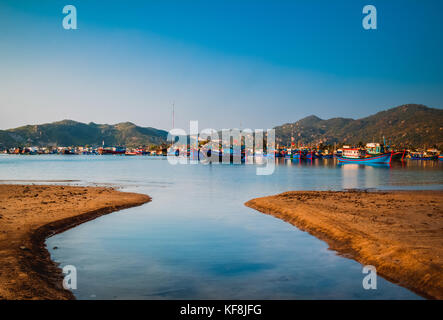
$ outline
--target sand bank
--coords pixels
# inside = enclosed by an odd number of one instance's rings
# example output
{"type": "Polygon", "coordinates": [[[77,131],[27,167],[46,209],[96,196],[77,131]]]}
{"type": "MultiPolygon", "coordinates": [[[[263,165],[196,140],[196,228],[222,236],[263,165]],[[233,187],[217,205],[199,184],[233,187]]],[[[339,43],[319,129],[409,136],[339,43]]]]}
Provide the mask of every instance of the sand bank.
{"type": "Polygon", "coordinates": [[[50,256],[45,246],[45,238],[97,217],[114,211],[140,205],[151,200],[147,195],[120,192],[111,188],[31,185],[0,185],[0,299],[74,299],[72,292],[62,289],[62,273],[55,263],[50,260],[50,256]]]}
{"type": "Polygon", "coordinates": [[[378,274],[427,298],[443,299],[443,191],[411,191],[377,192],[351,191],[346,192],[312,191],[294,191],[248,201],[246,205],[259,211],[269,214],[286,221],[328,243],[331,249],[336,251],[341,255],[351,258],[365,265],[375,265],[378,274]]]}

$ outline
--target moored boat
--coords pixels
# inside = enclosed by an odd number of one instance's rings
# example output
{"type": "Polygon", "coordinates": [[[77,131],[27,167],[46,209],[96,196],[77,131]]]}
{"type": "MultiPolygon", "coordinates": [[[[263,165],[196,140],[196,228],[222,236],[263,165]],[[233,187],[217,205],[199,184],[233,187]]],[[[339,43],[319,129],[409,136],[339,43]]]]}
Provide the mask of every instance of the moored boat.
{"type": "Polygon", "coordinates": [[[411,160],[438,160],[439,158],[439,156],[435,155],[429,155],[425,153],[419,152],[413,152],[409,154],[408,157],[411,160]]]}
{"type": "Polygon", "coordinates": [[[142,148],[136,148],[138,149],[126,150],[125,155],[132,156],[142,155],[146,155],[148,154],[146,150],[142,148]]]}
{"type": "Polygon", "coordinates": [[[66,155],[74,155],[75,153],[72,149],[66,148],[62,150],[61,154],[66,155]]]}
{"type": "Polygon", "coordinates": [[[343,150],[342,156],[336,156],[339,162],[349,163],[366,164],[383,163],[388,164],[386,163],[391,163],[393,154],[393,152],[386,153],[378,155],[367,155],[365,151],[359,148],[349,148],[343,150]]]}
{"type": "Polygon", "coordinates": [[[293,150],[291,149],[287,149],[284,154],[284,158],[288,160],[292,159],[292,154],[293,150]]]}
{"type": "Polygon", "coordinates": [[[298,160],[302,159],[302,154],[300,150],[296,150],[292,155],[292,159],[294,160],[298,160]]]}
{"type": "Polygon", "coordinates": [[[394,152],[392,159],[393,160],[397,160],[404,161],[404,160],[406,156],[406,150],[402,150],[404,151],[394,152]]]}
{"type": "Polygon", "coordinates": [[[312,150],[307,150],[304,155],[304,159],[308,160],[312,160],[321,158],[321,156],[314,151],[312,150]]]}
{"type": "Polygon", "coordinates": [[[101,155],[124,155],[126,151],[126,149],[121,147],[115,147],[105,148],[102,147],[98,148],[98,153],[101,155]]]}
{"type": "Polygon", "coordinates": [[[365,149],[367,154],[372,155],[380,155],[386,153],[385,147],[384,144],[383,144],[372,142],[368,143],[367,142],[365,149]]]}

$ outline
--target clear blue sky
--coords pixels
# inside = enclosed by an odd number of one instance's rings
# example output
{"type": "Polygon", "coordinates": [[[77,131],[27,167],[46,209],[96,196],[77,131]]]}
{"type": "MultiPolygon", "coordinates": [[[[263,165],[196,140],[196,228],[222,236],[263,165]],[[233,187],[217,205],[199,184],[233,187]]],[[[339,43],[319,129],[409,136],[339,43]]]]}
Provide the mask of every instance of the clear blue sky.
{"type": "Polygon", "coordinates": [[[171,129],[171,102],[176,104],[176,127],[188,128],[189,120],[199,120],[201,128],[245,127],[268,128],[313,114],[323,118],[339,116],[358,118],[405,103],[420,103],[441,109],[443,103],[443,1],[395,0],[374,1],[347,0],[274,1],[268,0],[208,0],[102,1],[96,0],[14,1],[0,0],[0,130],[22,125],[69,119],[85,122],[110,123],[130,121],[140,125],[171,129]],[[362,28],[362,7],[367,4],[376,5],[378,12],[378,30],[368,32],[362,28]],[[77,7],[78,29],[67,31],[62,28],[62,7],[70,3],[77,7]]]}

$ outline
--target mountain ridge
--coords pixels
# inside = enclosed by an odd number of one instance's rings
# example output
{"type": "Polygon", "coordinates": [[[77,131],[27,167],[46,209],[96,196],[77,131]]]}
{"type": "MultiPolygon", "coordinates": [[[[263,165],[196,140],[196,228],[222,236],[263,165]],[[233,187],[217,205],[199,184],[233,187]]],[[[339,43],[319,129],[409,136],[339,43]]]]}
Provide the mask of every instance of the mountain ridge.
{"type": "Polygon", "coordinates": [[[140,127],[131,122],[121,122],[113,125],[105,124],[97,124],[93,122],[87,123],[89,124],[67,119],[50,123],[22,126],[6,130],[0,130],[0,147],[10,148],[20,146],[63,146],[86,145],[101,145],[103,141],[108,145],[118,145],[133,146],[150,145],[154,144],[158,145],[166,142],[168,132],[150,127],[140,127]]]}
{"type": "MultiPolygon", "coordinates": [[[[341,144],[347,144],[356,145],[360,143],[375,142],[383,142],[383,135],[389,144],[405,147],[411,147],[436,146],[443,149],[443,110],[416,104],[407,104],[385,110],[369,116],[357,119],[336,117],[324,120],[312,114],[293,123],[287,123],[275,127],[277,144],[290,146],[292,136],[296,145],[341,144]]],[[[118,145],[131,147],[166,144],[167,131],[149,127],[142,127],[128,121],[115,124],[98,124],[93,122],[85,123],[67,119],[56,122],[24,126],[0,131],[0,148],[5,148],[29,146],[76,146],[83,145],[100,146],[103,140],[106,145],[118,145]]]]}
{"type": "Polygon", "coordinates": [[[355,144],[364,143],[372,141],[377,142],[382,142],[384,137],[392,144],[404,146],[443,146],[443,109],[430,108],[424,105],[416,104],[407,104],[384,110],[372,115],[357,119],[336,117],[325,120],[313,115],[308,116],[293,123],[286,123],[280,126],[275,126],[277,141],[280,145],[290,145],[293,136],[296,144],[313,145],[320,144],[332,144],[336,143],[355,144]]]}

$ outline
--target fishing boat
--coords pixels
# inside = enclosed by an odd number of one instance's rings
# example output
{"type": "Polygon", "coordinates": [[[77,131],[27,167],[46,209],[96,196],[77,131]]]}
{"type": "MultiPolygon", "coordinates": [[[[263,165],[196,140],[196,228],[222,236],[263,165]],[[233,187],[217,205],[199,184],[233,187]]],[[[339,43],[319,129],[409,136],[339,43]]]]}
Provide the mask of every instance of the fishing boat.
{"type": "Polygon", "coordinates": [[[402,150],[404,151],[394,152],[392,159],[393,160],[397,160],[404,161],[404,160],[406,156],[406,150],[402,150]]]}
{"type": "Polygon", "coordinates": [[[314,153],[311,151],[307,151],[304,156],[305,159],[308,160],[313,160],[315,157],[314,153]]]}
{"type": "Polygon", "coordinates": [[[300,159],[300,157],[299,150],[293,149],[287,149],[284,154],[284,158],[288,160],[295,159],[300,159]]]}
{"type": "Polygon", "coordinates": [[[294,160],[298,160],[302,159],[302,154],[301,150],[296,150],[294,151],[293,151],[292,155],[292,159],[294,160]]]}
{"type": "Polygon", "coordinates": [[[125,155],[132,156],[143,155],[147,155],[147,153],[145,149],[141,148],[136,148],[138,149],[126,150],[125,155]]]}
{"type": "Polygon", "coordinates": [[[429,155],[425,153],[417,152],[413,152],[409,154],[408,157],[411,160],[436,160],[440,157],[439,156],[435,155],[429,155]]]}
{"type": "Polygon", "coordinates": [[[315,158],[319,159],[323,159],[324,156],[323,155],[321,152],[322,151],[318,151],[314,152],[314,154],[315,158]]]}
{"type": "Polygon", "coordinates": [[[320,159],[321,157],[321,155],[317,154],[315,151],[311,150],[306,150],[305,154],[304,155],[304,159],[309,160],[320,159]]]}
{"type": "Polygon", "coordinates": [[[368,155],[365,150],[358,148],[348,148],[343,150],[342,156],[336,156],[339,162],[349,163],[366,164],[383,163],[388,164],[386,163],[391,163],[393,154],[393,152],[386,153],[378,155],[368,155]]]}
{"type": "Polygon", "coordinates": [[[75,153],[75,151],[69,148],[64,148],[63,150],[62,148],[61,154],[66,155],[74,155],[75,153]]]}
{"type": "Polygon", "coordinates": [[[146,155],[149,153],[143,148],[137,148],[135,152],[136,152],[136,155],[146,155]]]}
{"type": "Polygon", "coordinates": [[[326,154],[321,154],[321,158],[324,159],[331,159],[333,158],[333,154],[327,153],[328,154],[324,153],[326,154]]]}
{"type": "Polygon", "coordinates": [[[378,155],[386,153],[384,145],[383,145],[379,143],[370,142],[372,143],[367,143],[365,149],[366,149],[366,153],[370,155],[378,155]]]}
{"type": "Polygon", "coordinates": [[[126,149],[121,147],[113,147],[107,148],[102,147],[98,148],[98,153],[101,155],[124,155],[126,151],[126,149]]]}
{"type": "Polygon", "coordinates": [[[292,151],[291,149],[287,149],[285,153],[284,154],[284,158],[288,160],[290,160],[292,157],[292,151]]]}
{"type": "Polygon", "coordinates": [[[277,148],[274,152],[275,158],[278,158],[285,157],[286,150],[285,152],[285,150],[281,148],[277,148]]]}

